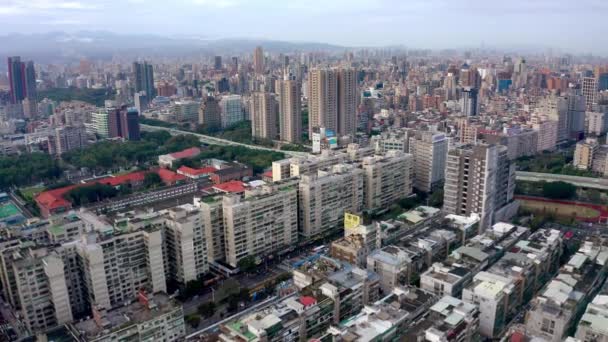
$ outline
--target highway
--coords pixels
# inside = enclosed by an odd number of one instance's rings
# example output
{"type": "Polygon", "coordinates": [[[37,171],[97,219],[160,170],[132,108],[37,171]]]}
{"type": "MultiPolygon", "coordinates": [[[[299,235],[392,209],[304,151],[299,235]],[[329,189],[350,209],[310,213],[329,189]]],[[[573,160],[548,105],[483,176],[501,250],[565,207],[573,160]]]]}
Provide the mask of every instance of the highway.
{"type": "Polygon", "coordinates": [[[531,181],[535,182],[546,181],[550,182],[561,181],[566,182],[579,187],[602,190],[604,191],[608,190],[608,178],[596,178],[573,176],[556,174],[544,173],[528,172],[516,171],[516,179],[523,181],[531,181]]]}
{"type": "Polygon", "coordinates": [[[173,135],[184,134],[188,134],[196,136],[200,139],[200,141],[206,144],[214,145],[227,146],[227,145],[234,146],[241,146],[246,147],[251,149],[267,151],[272,152],[279,152],[283,153],[292,157],[304,157],[310,154],[306,152],[286,151],[274,148],[267,147],[255,145],[251,145],[232,141],[211,136],[195,133],[172,128],[155,126],[140,124],[141,129],[145,131],[167,131],[173,135]]]}

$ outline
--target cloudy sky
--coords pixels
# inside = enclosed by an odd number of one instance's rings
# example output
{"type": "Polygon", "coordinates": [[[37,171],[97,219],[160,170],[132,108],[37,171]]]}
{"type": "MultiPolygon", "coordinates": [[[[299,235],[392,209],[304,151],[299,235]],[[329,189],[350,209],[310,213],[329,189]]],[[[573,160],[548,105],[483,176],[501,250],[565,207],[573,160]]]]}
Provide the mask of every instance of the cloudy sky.
{"type": "Polygon", "coordinates": [[[19,32],[27,33],[57,31],[102,30],[115,32],[193,35],[217,38],[231,37],[323,42],[355,46],[403,45],[424,48],[450,48],[486,46],[511,47],[551,47],[580,52],[608,53],[608,0],[0,0],[0,33],[19,32]]]}

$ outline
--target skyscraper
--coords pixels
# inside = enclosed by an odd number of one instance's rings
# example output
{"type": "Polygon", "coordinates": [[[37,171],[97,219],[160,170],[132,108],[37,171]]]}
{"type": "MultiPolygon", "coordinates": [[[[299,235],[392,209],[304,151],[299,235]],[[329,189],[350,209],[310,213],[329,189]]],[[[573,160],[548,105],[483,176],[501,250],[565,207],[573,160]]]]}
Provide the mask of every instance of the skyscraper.
{"type": "Polygon", "coordinates": [[[139,114],[136,108],[129,108],[125,110],[123,109],[120,113],[120,117],[121,135],[124,139],[129,140],[135,141],[140,140],[140,135],[139,114]]]}
{"type": "Polygon", "coordinates": [[[313,129],[323,127],[337,133],[338,127],[338,106],[337,99],[338,93],[337,75],[333,70],[325,68],[315,68],[310,71],[308,83],[309,89],[309,136],[312,136],[313,129]]]}
{"type": "Polygon", "coordinates": [[[254,72],[257,74],[263,74],[265,70],[265,65],[264,54],[263,50],[261,46],[257,46],[254,52],[253,59],[254,72]]]}
{"type": "Polygon", "coordinates": [[[339,134],[344,136],[347,135],[354,137],[356,133],[357,123],[357,110],[359,95],[357,84],[357,76],[355,68],[342,68],[338,70],[338,130],[339,134]]]}
{"type": "Polygon", "coordinates": [[[279,108],[279,128],[280,140],[298,144],[301,140],[302,127],[301,112],[301,87],[299,81],[293,76],[287,74],[283,80],[277,80],[276,88],[278,96],[279,108]]]}
{"type": "Polygon", "coordinates": [[[590,108],[593,104],[597,102],[597,94],[598,88],[597,79],[594,77],[584,77],[582,81],[582,93],[585,98],[587,107],[590,108]]]}
{"type": "Polygon", "coordinates": [[[221,70],[222,68],[222,57],[220,56],[215,56],[214,59],[214,69],[217,70],[221,70]]]}
{"type": "Polygon", "coordinates": [[[463,114],[467,116],[478,116],[479,112],[478,92],[476,88],[469,87],[465,87],[462,91],[461,100],[461,109],[463,114]]]}
{"type": "Polygon", "coordinates": [[[33,61],[28,61],[25,65],[25,80],[26,98],[32,101],[37,101],[36,77],[35,67],[33,61]]]}
{"type": "Polygon", "coordinates": [[[26,98],[27,91],[26,86],[26,78],[25,65],[21,61],[20,57],[16,56],[17,57],[8,57],[8,70],[10,89],[10,95],[11,103],[15,104],[20,103],[26,98]]]}
{"type": "Polygon", "coordinates": [[[276,139],[277,135],[277,105],[275,95],[267,92],[256,92],[251,95],[250,112],[252,124],[252,136],[255,138],[271,139],[272,140],[276,139]]]}
{"type": "Polygon", "coordinates": [[[135,77],[135,92],[145,92],[149,100],[153,99],[156,95],[154,84],[154,75],[153,66],[144,61],[143,63],[135,62],[133,64],[133,70],[135,77]]]}

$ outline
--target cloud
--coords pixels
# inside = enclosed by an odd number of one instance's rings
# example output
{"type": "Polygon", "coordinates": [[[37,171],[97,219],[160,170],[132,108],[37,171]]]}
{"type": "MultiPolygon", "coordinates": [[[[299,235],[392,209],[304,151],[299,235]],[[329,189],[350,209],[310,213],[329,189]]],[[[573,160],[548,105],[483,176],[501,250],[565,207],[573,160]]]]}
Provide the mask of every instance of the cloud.
{"type": "Polygon", "coordinates": [[[99,8],[96,4],[82,2],[69,0],[70,1],[56,0],[3,0],[6,4],[0,7],[0,14],[35,14],[40,12],[44,12],[58,10],[91,10],[99,8]]]}

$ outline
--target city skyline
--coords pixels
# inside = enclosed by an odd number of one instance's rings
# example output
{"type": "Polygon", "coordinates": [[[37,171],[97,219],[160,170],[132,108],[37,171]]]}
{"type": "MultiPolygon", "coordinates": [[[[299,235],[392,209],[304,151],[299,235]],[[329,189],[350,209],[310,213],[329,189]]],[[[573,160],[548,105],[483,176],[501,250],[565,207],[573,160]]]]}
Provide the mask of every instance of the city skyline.
{"type": "Polygon", "coordinates": [[[0,5],[0,30],[6,33],[76,32],[83,30],[100,30],[121,33],[156,34],[165,36],[184,35],[209,39],[228,38],[244,38],[302,42],[313,41],[351,47],[374,47],[402,45],[414,48],[468,48],[486,46],[499,48],[556,48],[570,52],[602,54],[608,53],[608,30],[601,20],[608,12],[608,4],[595,0],[584,0],[576,2],[558,1],[539,1],[529,2],[520,0],[507,2],[472,0],[456,3],[439,0],[425,1],[415,0],[402,1],[386,0],[370,2],[337,0],[326,3],[317,0],[276,3],[271,1],[219,0],[180,0],[173,3],[170,12],[162,2],[154,0],[130,0],[126,2],[113,0],[68,1],[64,0],[9,0],[0,5]],[[132,16],[133,11],[137,11],[138,16],[132,16]],[[330,31],[326,23],[332,23],[330,31]]]}

